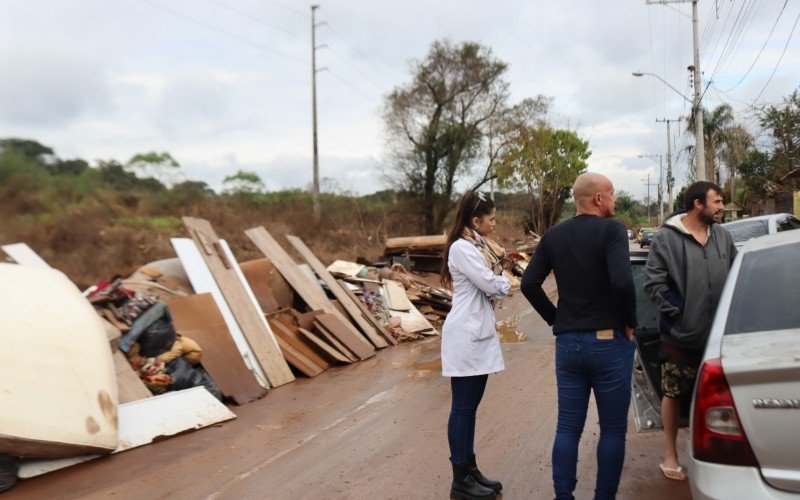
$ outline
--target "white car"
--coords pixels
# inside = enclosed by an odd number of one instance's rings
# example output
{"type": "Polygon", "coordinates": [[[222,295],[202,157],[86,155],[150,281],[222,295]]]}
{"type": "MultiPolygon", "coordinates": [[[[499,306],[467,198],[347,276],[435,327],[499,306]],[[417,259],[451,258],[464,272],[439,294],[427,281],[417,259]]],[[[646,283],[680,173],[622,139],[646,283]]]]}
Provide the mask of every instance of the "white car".
{"type": "Polygon", "coordinates": [[[693,499],[800,499],[800,231],[789,231],[754,239],[745,244],[733,264],[716,313],[697,380],[692,404],[690,427],[691,454],[688,458],[688,472],[693,499]]]}
{"type": "Polygon", "coordinates": [[[791,214],[785,213],[767,215],[747,218],[722,224],[721,226],[729,231],[734,241],[735,246],[739,249],[750,239],[756,237],[773,234],[784,231],[796,229],[800,229],[800,220],[791,214]]]}

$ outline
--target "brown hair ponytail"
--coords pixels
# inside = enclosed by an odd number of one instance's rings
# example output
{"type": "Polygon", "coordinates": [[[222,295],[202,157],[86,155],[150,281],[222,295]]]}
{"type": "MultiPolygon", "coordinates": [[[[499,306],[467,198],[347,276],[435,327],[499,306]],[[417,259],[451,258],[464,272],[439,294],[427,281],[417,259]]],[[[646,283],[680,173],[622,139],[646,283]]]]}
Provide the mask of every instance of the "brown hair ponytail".
{"type": "Polygon", "coordinates": [[[467,228],[471,227],[471,221],[473,217],[481,217],[490,213],[495,207],[495,203],[490,197],[479,191],[467,191],[461,198],[458,204],[455,218],[447,236],[440,282],[445,288],[452,289],[452,276],[449,269],[448,262],[450,249],[453,243],[460,238],[465,227],[467,228]]]}

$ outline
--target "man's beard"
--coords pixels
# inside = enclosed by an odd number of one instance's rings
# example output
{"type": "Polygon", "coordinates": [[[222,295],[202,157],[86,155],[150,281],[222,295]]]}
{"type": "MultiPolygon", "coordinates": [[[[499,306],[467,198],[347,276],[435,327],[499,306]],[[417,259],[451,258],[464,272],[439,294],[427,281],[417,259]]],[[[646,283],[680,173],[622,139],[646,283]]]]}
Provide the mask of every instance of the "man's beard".
{"type": "Polygon", "coordinates": [[[700,215],[700,219],[703,223],[707,225],[711,225],[717,222],[716,214],[715,212],[711,212],[703,211],[700,215]]]}

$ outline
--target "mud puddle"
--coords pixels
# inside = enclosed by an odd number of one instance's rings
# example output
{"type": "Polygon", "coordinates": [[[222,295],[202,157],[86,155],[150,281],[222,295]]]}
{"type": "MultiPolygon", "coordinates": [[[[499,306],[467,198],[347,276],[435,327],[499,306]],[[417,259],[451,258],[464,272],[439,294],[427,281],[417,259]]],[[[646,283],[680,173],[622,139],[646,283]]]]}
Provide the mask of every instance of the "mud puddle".
{"type": "Polygon", "coordinates": [[[496,326],[497,332],[501,343],[507,344],[508,343],[520,343],[528,341],[528,335],[518,330],[518,325],[522,316],[525,313],[512,316],[505,320],[498,322],[496,326]]]}
{"type": "Polygon", "coordinates": [[[420,362],[413,365],[412,369],[416,371],[427,371],[442,370],[442,363],[441,358],[437,358],[429,361],[420,362]]]}

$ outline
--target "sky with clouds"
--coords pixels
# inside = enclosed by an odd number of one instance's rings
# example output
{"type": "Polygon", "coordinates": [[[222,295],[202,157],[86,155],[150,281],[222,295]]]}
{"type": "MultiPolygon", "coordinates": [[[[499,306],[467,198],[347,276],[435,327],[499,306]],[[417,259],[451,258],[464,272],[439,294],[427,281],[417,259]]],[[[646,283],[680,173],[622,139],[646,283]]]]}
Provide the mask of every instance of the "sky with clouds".
{"type": "MultiPolygon", "coordinates": [[[[0,137],[30,137],[53,147],[61,158],[128,160],[135,152],[168,150],[181,164],[186,178],[202,179],[218,190],[224,178],[240,169],[258,172],[269,190],[307,187],[311,181],[311,127],[310,4],[293,0],[4,0],[0,1],[0,137]]],[[[647,173],[655,184],[660,167],[640,154],[666,154],[666,128],[656,118],[681,118],[690,111],[682,97],[652,77],[633,78],[631,71],[655,72],[684,94],[691,96],[692,33],[689,4],[646,5],[644,0],[483,1],[473,0],[406,0],[398,3],[361,0],[319,0],[317,43],[327,45],[318,51],[318,101],[320,171],[328,186],[364,194],[383,189],[381,173],[386,153],[384,129],[380,117],[383,96],[410,78],[409,60],[423,58],[433,40],[480,41],[510,65],[507,75],[514,101],[539,94],[552,95],[557,122],[576,128],[591,144],[590,170],[609,174],[617,187],[644,198],[647,173]]],[[[784,0],[699,0],[704,106],[732,103],[739,118],[755,127],[752,102],[776,102],[800,86],[800,4],[784,0]]],[[[680,124],[673,125],[673,151],[694,142],[680,124]]],[[[686,154],[676,154],[675,175],[680,186],[687,170],[686,154]]]]}

